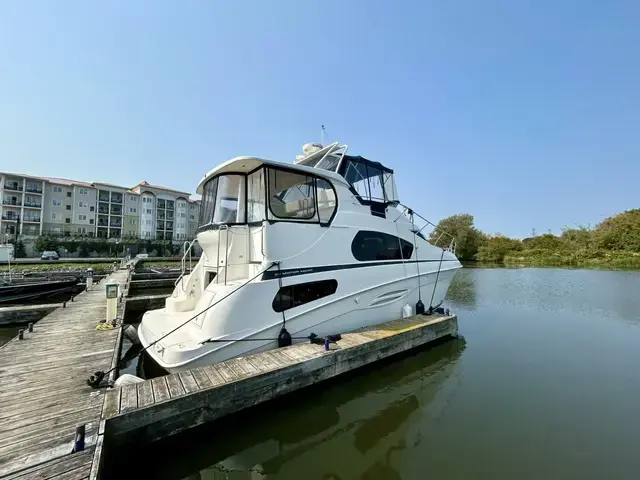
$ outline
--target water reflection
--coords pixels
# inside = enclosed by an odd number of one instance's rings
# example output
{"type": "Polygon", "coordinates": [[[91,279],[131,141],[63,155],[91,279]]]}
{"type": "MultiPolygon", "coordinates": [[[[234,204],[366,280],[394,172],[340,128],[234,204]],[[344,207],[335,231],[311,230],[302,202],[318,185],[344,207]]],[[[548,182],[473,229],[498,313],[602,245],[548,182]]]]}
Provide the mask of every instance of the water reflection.
{"type": "MultiPolygon", "coordinates": [[[[153,459],[182,459],[178,462],[161,463],[151,476],[162,478],[237,478],[247,479],[260,478],[379,479],[400,478],[393,461],[397,452],[405,449],[410,436],[407,431],[421,416],[435,414],[447,403],[446,397],[455,391],[457,362],[465,347],[464,338],[450,340],[396,361],[372,367],[326,386],[320,385],[180,436],[153,445],[153,459]]],[[[410,444],[420,443],[420,438],[413,438],[410,444]]]]}
{"type": "Polygon", "coordinates": [[[455,276],[447,292],[446,303],[454,308],[463,308],[471,310],[475,310],[476,304],[476,287],[475,282],[476,276],[472,269],[461,269],[455,276]]]}

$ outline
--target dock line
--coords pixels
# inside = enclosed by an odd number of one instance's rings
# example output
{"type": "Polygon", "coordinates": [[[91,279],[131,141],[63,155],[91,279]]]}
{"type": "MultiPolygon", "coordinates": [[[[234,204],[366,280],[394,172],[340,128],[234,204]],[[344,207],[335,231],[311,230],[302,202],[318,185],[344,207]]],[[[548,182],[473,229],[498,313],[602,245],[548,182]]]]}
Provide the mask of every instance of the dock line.
{"type": "MultiPolygon", "coordinates": [[[[272,262],[269,266],[262,270],[242,284],[241,286],[224,296],[184,322],[175,328],[151,343],[146,347],[141,350],[141,353],[147,350],[157,343],[184,326],[188,323],[207,311],[220,302],[238,291],[252,281],[274,266],[279,265],[281,262],[272,262]]],[[[93,388],[99,388],[105,376],[118,368],[117,365],[106,371],[97,371],[92,374],[87,381],[87,384],[93,388]]],[[[287,331],[283,327],[283,331],[287,331]]]]}

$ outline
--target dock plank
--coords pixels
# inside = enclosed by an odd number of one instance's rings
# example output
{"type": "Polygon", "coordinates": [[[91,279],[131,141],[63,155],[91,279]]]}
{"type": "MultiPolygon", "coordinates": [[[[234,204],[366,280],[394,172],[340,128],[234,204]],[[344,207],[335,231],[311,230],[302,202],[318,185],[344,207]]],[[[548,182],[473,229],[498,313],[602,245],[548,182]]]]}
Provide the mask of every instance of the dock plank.
{"type": "Polygon", "coordinates": [[[145,381],[136,384],[138,397],[138,406],[142,407],[153,404],[155,402],[152,385],[151,381],[145,381]]]}
{"type": "Polygon", "coordinates": [[[198,391],[199,387],[192,373],[190,372],[183,372],[178,374],[186,393],[192,393],[198,391]]]}
{"type": "Polygon", "coordinates": [[[209,366],[203,367],[203,370],[210,380],[213,386],[217,386],[226,383],[226,381],[218,371],[215,366],[211,365],[209,366]]]}
{"type": "Polygon", "coordinates": [[[185,390],[180,380],[179,375],[175,374],[166,376],[166,379],[169,391],[170,397],[175,397],[180,396],[185,394],[185,390]]]}
{"type": "Polygon", "coordinates": [[[120,412],[125,412],[137,408],[138,404],[137,388],[136,384],[130,384],[122,387],[121,389],[121,393],[120,412]]]}
{"type": "Polygon", "coordinates": [[[159,377],[151,380],[152,384],[153,391],[154,397],[156,402],[160,402],[169,399],[170,397],[169,391],[165,377],[159,377]]]}
{"type": "Polygon", "coordinates": [[[192,374],[200,389],[202,389],[211,387],[213,384],[211,380],[206,373],[203,368],[198,368],[191,371],[191,375],[192,374]]]}
{"type": "Polygon", "coordinates": [[[238,377],[230,367],[224,362],[213,366],[218,371],[219,375],[223,378],[225,382],[231,382],[236,381],[238,377]]]}

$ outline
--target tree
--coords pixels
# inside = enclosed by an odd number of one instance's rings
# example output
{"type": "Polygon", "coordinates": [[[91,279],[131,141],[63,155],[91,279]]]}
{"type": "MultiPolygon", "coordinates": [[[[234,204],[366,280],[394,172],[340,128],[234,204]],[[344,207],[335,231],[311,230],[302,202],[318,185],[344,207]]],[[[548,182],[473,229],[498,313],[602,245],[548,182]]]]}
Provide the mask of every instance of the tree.
{"type": "Polygon", "coordinates": [[[594,232],[594,240],[597,247],[609,250],[625,250],[635,252],[640,252],[640,209],[629,210],[606,219],[597,226],[594,232]]]}
{"type": "Polygon", "coordinates": [[[473,226],[474,217],[469,214],[458,214],[446,218],[440,221],[434,230],[430,233],[430,242],[441,247],[447,245],[451,239],[450,235],[454,237],[456,242],[456,255],[462,260],[473,260],[478,250],[484,239],[484,234],[473,226]]]}
{"type": "Polygon", "coordinates": [[[59,241],[55,238],[41,235],[37,237],[34,243],[34,247],[37,252],[56,250],[58,247],[59,241]]]}
{"type": "Polygon", "coordinates": [[[477,260],[482,262],[499,263],[503,262],[506,255],[516,251],[522,250],[523,246],[521,241],[501,235],[487,236],[484,243],[479,247],[477,255],[477,260]]]}

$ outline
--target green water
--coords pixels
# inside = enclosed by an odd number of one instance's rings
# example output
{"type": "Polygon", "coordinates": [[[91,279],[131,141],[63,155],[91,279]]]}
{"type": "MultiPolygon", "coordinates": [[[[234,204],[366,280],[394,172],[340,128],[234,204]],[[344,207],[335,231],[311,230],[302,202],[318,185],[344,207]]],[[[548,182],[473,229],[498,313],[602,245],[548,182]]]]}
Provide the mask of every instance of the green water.
{"type": "Polygon", "coordinates": [[[488,479],[629,479],[640,477],[640,272],[548,269],[470,269],[461,271],[451,289],[448,304],[458,316],[463,337],[322,387],[296,394],[201,429],[148,447],[135,458],[144,458],[149,478],[238,479],[466,479],[473,478],[488,479]]]}
{"type": "Polygon", "coordinates": [[[20,328],[24,328],[24,326],[12,325],[10,326],[0,326],[0,346],[1,346],[8,342],[17,335],[20,328]]]}

